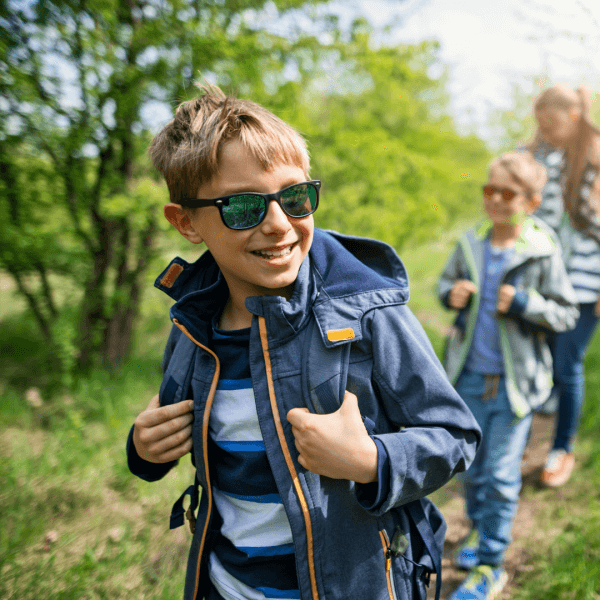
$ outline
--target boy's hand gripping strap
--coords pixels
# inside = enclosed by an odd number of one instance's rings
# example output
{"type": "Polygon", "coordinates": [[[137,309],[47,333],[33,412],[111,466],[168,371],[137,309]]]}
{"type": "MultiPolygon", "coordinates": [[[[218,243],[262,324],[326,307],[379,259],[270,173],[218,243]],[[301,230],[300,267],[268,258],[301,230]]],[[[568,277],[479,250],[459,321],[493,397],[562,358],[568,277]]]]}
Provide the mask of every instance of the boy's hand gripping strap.
{"type": "MultiPolygon", "coordinates": [[[[350,340],[327,349],[325,345],[315,319],[308,324],[307,341],[303,348],[302,364],[303,368],[302,381],[303,395],[311,413],[328,414],[338,410],[344,398],[346,389],[351,345],[350,340]]],[[[421,500],[419,499],[403,505],[418,531],[432,559],[436,574],[436,591],[435,600],[439,600],[441,589],[441,554],[430,523],[425,514],[421,500]]],[[[363,416],[362,418],[369,435],[375,434],[375,425],[371,419],[363,416]]]]}

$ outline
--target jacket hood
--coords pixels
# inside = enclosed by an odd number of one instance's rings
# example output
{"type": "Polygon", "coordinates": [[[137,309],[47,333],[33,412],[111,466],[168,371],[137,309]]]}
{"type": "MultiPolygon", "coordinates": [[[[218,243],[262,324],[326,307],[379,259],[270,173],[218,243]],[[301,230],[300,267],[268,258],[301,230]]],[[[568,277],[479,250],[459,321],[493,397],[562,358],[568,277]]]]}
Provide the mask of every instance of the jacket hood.
{"type": "MultiPolygon", "coordinates": [[[[312,309],[322,333],[325,345],[330,346],[362,338],[360,322],[365,312],[379,306],[406,303],[409,297],[408,280],[404,265],[392,247],[377,240],[345,235],[332,231],[315,228],[313,242],[307,258],[302,264],[297,277],[294,292],[289,301],[279,296],[263,296],[246,298],[246,306],[251,313],[265,317],[270,335],[281,342],[301,328],[312,309]],[[353,331],[351,338],[335,332],[345,331],[353,331]]],[[[228,297],[227,285],[210,251],[206,251],[198,260],[190,264],[177,256],[155,281],[155,286],[177,301],[171,309],[171,316],[186,326],[195,335],[208,340],[211,317],[221,310],[228,297]]]]}

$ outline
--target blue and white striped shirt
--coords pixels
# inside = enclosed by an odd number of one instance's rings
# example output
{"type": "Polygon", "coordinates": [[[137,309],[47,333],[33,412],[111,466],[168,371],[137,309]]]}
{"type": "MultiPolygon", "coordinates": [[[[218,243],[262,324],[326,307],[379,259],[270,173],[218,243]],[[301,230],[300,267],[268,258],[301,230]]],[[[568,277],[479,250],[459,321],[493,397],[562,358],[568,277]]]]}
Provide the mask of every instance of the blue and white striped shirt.
{"type": "Polygon", "coordinates": [[[210,459],[213,466],[213,492],[216,511],[215,523],[220,532],[210,556],[210,578],[217,591],[227,600],[299,599],[299,594],[291,529],[269,465],[258,420],[249,364],[249,329],[234,331],[221,331],[213,328],[213,345],[221,365],[221,373],[209,421],[210,459]]]}

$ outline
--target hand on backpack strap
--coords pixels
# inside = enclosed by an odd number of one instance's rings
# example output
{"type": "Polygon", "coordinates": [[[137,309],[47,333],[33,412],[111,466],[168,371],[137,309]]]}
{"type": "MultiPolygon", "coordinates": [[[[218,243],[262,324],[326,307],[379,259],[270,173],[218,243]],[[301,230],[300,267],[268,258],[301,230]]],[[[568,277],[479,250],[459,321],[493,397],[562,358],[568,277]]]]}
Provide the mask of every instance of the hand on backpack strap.
{"type": "Polygon", "coordinates": [[[511,285],[507,284],[504,284],[500,286],[498,293],[497,311],[502,314],[507,313],[511,305],[513,300],[516,293],[516,289],[511,285]]]}
{"type": "Polygon", "coordinates": [[[298,462],[305,468],[317,474],[337,479],[346,479],[360,483],[368,483],[377,480],[377,461],[378,457],[377,446],[368,434],[363,423],[356,396],[346,390],[342,405],[336,412],[329,414],[311,414],[307,408],[296,408],[289,411],[287,417],[292,427],[296,447],[299,453],[298,462]]]}
{"type": "Polygon", "coordinates": [[[146,409],[138,415],[134,424],[133,441],[138,455],[144,460],[154,463],[167,463],[180,458],[192,450],[192,441],[193,401],[185,401],[161,407],[159,403],[159,394],[152,398],[146,409]]]}
{"type": "Polygon", "coordinates": [[[448,300],[450,307],[457,309],[461,309],[467,306],[468,303],[472,294],[477,292],[477,287],[472,281],[465,279],[459,279],[454,284],[450,292],[448,300]]]}

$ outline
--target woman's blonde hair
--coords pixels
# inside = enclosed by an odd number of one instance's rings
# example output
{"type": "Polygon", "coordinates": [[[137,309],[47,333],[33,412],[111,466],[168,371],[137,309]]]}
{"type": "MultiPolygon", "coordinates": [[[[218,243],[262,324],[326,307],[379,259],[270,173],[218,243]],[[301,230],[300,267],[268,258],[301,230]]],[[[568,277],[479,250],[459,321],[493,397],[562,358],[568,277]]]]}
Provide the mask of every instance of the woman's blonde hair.
{"type": "Polygon", "coordinates": [[[515,181],[525,189],[530,197],[541,192],[547,180],[546,168],[539,162],[535,158],[531,152],[524,150],[507,152],[493,160],[490,166],[490,172],[497,167],[501,167],[507,171],[515,181]]]}
{"type": "MultiPolygon", "coordinates": [[[[574,144],[566,149],[566,161],[565,176],[563,182],[563,195],[564,205],[570,216],[577,218],[577,200],[583,175],[589,161],[596,169],[600,171],[600,130],[592,122],[589,115],[591,106],[595,98],[595,93],[587,87],[581,87],[575,90],[564,84],[557,84],[546,89],[539,95],[534,104],[534,111],[548,109],[568,110],[575,108],[580,109],[579,130],[574,144]]],[[[531,150],[535,152],[543,141],[539,128],[530,146],[531,150]]]]}
{"type": "Polygon", "coordinates": [[[211,85],[198,85],[202,92],[198,98],[181,104],[177,109],[174,118],[154,138],[148,152],[155,166],[165,179],[170,193],[171,202],[179,203],[182,198],[195,197],[200,186],[214,177],[219,172],[219,157],[222,145],[231,140],[239,140],[256,158],[266,171],[277,164],[292,164],[302,169],[308,178],[309,158],[305,140],[297,131],[265,108],[253,102],[225,95],[219,87],[211,85]]]}

